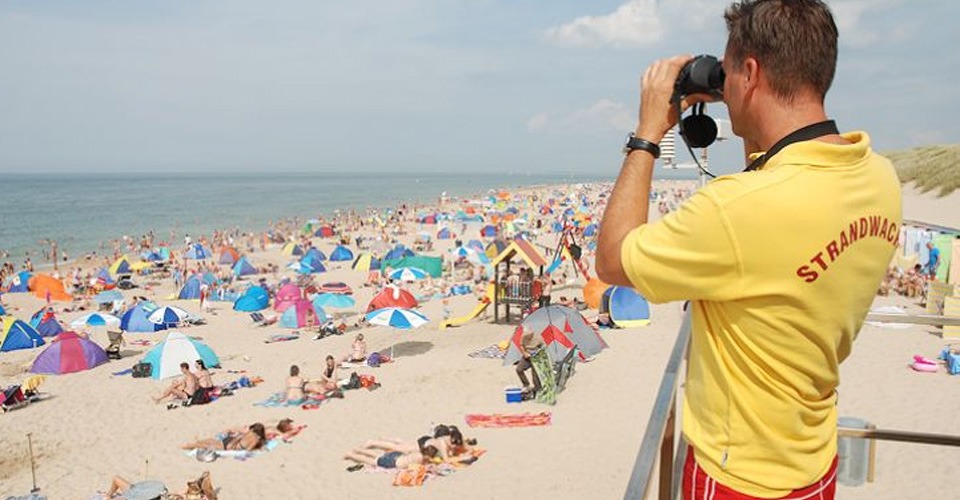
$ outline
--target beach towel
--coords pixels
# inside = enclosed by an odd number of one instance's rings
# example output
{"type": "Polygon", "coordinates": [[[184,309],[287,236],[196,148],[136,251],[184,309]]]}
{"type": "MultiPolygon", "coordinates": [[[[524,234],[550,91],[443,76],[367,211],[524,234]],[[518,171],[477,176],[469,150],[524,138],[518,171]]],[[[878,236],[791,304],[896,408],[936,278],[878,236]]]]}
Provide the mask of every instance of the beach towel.
{"type": "Polygon", "coordinates": [[[422,465],[412,468],[397,471],[394,477],[393,486],[401,486],[405,487],[422,486],[425,481],[432,478],[446,476],[475,463],[482,455],[486,453],[486,449],[474,448],[467,453],[469,457],[463,455],[448,458],[445,462],[436,464],[422,465]]]}
{"type": "Polygon", "coordinates": [[[287,407],[300,406],[304,409],[316,409],[323,402],[330,398],[323,395],[308,395],[304,400],[295,402],[290,401],[286,401],[286,393],[281,391],[273,394],[261,402],[254,403],[254,406],[269,407],[287,407]]]}
{"type": "Polygon", "coordinates": [[[264,341],[266,343],[271,343],[289,341],[299,339],[300,337],[299,335],[291,334],[274,334],[264,341]]]}
{"type": "Polygon", "coordinates": [[[506,350],[501,350],[498,345],[495,344],[488,347],[469,353],[468,356],[472,358],[500,359],[504,358],[506,354],[506,350]]]}
{"type": "MultiPolygon", "coordinates": [[[[260,449],[255,451],[239,450],[213,450],[218,458],[223,457],[233,458],[242,461],[273,450],[284,440],[279,438],[275,438],[266,442],[266,444],[260,449]]],[[[186,455],[195,459],[200,450],[199,448],[187,451],[186,455]]]]}
{"type": "Polygon", "coordinates": [[[544,426],[551,425],[552,421],[552,415],[549,411],[536,414],[532,414],[528,413],[508,415],[504,414],[470,414],[466,415],[466,422],[469,427],[495,428],[544,426]]]}

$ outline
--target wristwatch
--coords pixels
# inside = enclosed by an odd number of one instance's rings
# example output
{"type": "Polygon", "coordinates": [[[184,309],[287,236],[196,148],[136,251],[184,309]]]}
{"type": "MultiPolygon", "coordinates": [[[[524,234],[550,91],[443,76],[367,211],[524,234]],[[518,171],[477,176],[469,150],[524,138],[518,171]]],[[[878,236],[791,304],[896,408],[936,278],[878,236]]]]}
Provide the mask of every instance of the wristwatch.
{"type": "Polygon", "coordinates": [[[635,150],[641,150],[646,151],[652,155],[655,160],[660,157],[660,147],[656,144],[650,141],[635,136],[633,132],[628,135],[628,139],[623,149],[624,156],[635,150]]]}

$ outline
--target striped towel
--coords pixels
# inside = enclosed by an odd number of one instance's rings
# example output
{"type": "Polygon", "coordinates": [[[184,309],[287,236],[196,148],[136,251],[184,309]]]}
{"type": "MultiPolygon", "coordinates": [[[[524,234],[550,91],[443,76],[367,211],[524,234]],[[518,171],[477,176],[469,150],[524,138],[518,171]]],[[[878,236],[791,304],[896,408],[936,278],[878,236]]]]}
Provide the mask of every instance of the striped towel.
{"type": "Polygon", "coordinates": [[[551,425],[552,414],[549,412],[543,412],[538,414],[532,414],[528,413],[511,415],[501,414],[469,414],[465,416],[468,427],[498,428],[509,427],[526,427],[551,425]]]}

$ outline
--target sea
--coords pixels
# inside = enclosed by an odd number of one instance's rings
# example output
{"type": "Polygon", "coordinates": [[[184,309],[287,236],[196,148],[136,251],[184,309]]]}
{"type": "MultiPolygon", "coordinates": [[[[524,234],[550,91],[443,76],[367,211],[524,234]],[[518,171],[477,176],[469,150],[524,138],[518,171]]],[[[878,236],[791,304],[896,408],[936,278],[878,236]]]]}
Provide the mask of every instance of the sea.
{"type": "Polygon", "coordinates": [[[459,197],[485,193],[488,189],[610,180],[614,178],[568,174],[507,175],[503,174],[409,173],[370,174],[340,173],[153,174],[63,173],[57,174],[0,174],[0,254],[19,267],[28,255],[36,265],[42,264],[41,247],[49,247],[45,240],[56,240],[61,252],[65,250],[70,258],[77,258],[88,252],[112,254],[112,241],[125,235],[136,238],[152,229],[161,241],[169,241],[172,233],[181,242],[184,235],[210,234],[215,229],[239,228],[243,231],[263,231],[270,221],[294,217],[305,219],[332,215],[335,210],[362,209],[366,207],[392,207],[402,202],[435,202],[442,192],[459,197]]]}

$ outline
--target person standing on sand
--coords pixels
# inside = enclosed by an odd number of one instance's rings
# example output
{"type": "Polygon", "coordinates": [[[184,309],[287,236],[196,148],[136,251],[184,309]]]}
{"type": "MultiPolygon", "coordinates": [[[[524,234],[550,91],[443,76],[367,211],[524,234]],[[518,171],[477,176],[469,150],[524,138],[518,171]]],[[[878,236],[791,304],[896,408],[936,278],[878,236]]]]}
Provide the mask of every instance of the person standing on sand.
{"type": "MultiPolygon", "coordinates": [[[[873,152],[866,132],[839,133],[823,107],[836,68],[838,32],[829,8],[820,0],[747,0],[730,5],[725,14],[729,34],[722,66],[726,76],[722,89],[734,133],[743,138],[751,172],[718,177],[661,220],[648,224],[650,182],[659,141],[679,121],[672,95],[681,69],[692,57],[682,56],[654,62],[642,76],[639,122],[625,158],[601,222],[596,263],[599,278],[607,283],[635,287],[653,303],[692,300],[692,331],[684,399],[682,432],[689,445],[682,486],[684,498],[776,498],[834,498],[836,486],[838,365],[847,357],[897,245],[901,216],[900,184],[891,162],[873,152]]],[[[684,98],[683,107],[712,99],[704,94],[684,98]]]]}

